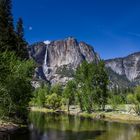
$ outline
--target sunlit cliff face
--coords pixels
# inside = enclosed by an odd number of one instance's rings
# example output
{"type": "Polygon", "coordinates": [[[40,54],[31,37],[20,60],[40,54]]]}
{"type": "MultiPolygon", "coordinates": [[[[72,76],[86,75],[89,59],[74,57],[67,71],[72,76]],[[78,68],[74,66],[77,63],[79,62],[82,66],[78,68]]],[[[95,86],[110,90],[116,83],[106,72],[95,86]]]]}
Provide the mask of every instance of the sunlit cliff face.
{"type": "Polygon", "coordinates": [[[120,75],[124,75],[131,81],[139,80],[138,79],[140,76],[140,53],[135,53],[133,54],[132,54],[126,57],[122,58],[111,59],[106,61],[106,66],[111,68],[114,71],[120,75]]]}
{"type": "Polygon", "coordinates": [[[41,78],[43,78],[51,82],[52,83],[60,82],[61,83],[65,83],[70,79],[72,79],[72,74],[78,66],[80,64],[85,60],[89,62],[93,62],[97,63],[99,60],[100,59],[98,55],[91,46],[83,42],[79,42],[75,39],[72,37],[70,37],[63,40],[51,41],[46,41],[39,43],[37,43],[31,46],[31,55],[38,64],[38,68],[36,70],[37,76],[41,78]]]}

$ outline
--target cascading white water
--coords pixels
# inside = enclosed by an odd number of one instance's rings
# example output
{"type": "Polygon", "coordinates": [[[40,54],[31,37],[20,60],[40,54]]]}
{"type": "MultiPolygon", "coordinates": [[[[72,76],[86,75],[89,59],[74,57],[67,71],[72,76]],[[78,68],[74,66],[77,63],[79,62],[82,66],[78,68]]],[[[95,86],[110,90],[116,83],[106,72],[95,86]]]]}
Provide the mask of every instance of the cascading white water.
{"type": "Polygon", "coordinates": [[[46,45],[46,50],[45,54],[43,67],[43,71],[46,77],[47,77],[48,73],[47,59],[48,55],[48,47],[50,43],[50,41],[44,41],[44,42],[46,45]]]}

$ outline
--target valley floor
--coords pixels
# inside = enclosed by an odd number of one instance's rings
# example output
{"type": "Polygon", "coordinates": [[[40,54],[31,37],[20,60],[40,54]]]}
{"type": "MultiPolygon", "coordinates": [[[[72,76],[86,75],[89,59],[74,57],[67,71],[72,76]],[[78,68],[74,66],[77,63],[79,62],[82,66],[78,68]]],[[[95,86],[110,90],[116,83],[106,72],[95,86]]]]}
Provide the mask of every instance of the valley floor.
{"type": "Polygon", "coordinates": [[[33,107],[32,106],[31,111],[38,112],[51,113],[49,112],[62,113],[62,112],[65,113],[72,115],[76,115],[87,118],[94,119],[103,120],[113,122],[115,122],[130,123],[135,124],[133,123],[140,124],[140,116],[137,115],[133,113],[124,112],[120,111],[112,111],[108,112],[102,111],[94,112],[90,114],[85,112],[81,112],[79,108],[77,107],[72,106],[71,105],[70,110],[68,113],[66,110],[58,110],[54,111],[50,109],[43,108],[33,107]]]}

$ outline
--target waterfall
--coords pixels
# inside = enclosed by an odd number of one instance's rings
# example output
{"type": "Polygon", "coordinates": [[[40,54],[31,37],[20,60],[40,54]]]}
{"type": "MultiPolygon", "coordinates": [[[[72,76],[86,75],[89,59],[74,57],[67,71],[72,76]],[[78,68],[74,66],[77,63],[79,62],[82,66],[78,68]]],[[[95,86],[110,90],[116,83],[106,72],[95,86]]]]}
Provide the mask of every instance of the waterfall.
{"type": "Polygon", "coordinates": [[[48,47],[50,43],[50,41],[44,41],[44,44],[46,44],[46,50],[45,54],[43,67],[43,71],[46,77],[47,77],[48,73],[47,59],[48,55],[48,47]]]}

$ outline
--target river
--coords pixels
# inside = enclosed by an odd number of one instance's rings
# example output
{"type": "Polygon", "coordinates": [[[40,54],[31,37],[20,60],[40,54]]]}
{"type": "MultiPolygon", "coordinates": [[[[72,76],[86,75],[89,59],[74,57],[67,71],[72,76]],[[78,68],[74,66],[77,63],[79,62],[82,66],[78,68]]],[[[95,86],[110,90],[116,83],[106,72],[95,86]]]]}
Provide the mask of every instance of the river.
{"type": "Polygon", "coordinates": [[[30,121],[29,130],[27,133],[19,134],[14,134],[10,136],[9,140],[140,140],[140,125],[132,124],[127,124],[111,122],[95,120],[88,119],[74,116],[56,114],[50,113],[48,114],[36,112],[32,112],[29,116],[30,121]]]}

